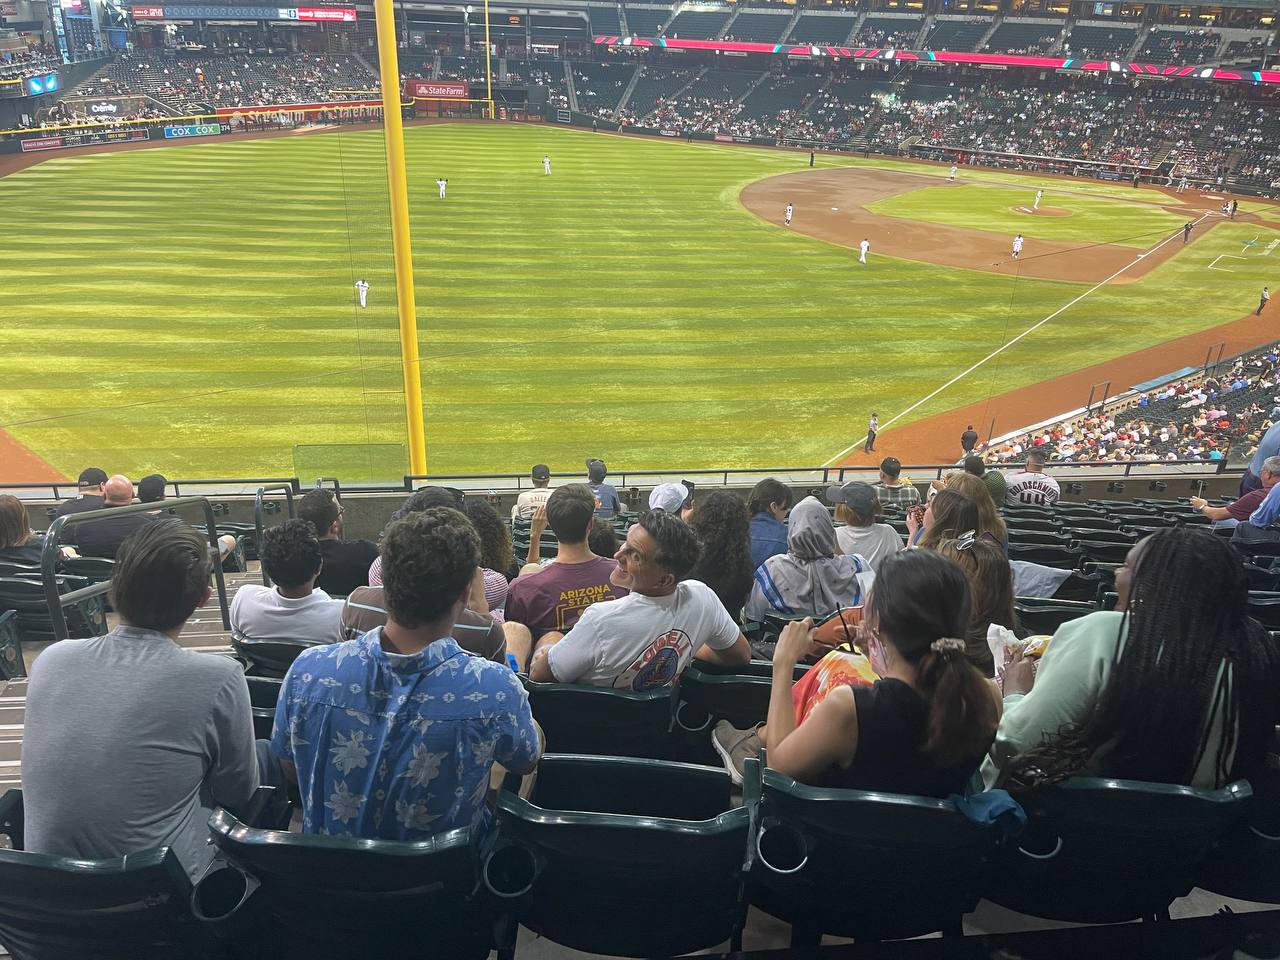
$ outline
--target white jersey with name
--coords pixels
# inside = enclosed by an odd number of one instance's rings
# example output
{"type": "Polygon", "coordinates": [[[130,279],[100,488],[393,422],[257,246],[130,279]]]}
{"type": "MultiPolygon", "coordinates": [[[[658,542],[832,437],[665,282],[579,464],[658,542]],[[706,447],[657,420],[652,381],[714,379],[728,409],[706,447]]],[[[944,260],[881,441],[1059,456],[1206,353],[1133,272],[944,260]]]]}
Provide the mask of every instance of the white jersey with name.
{"type": "Polygon", "coordinates": [[[1055,479],[1045,474],[1021,471],[1006,475],[1006,505],[1054,506],[1060,498],[1060,486],[1055,479]]]}

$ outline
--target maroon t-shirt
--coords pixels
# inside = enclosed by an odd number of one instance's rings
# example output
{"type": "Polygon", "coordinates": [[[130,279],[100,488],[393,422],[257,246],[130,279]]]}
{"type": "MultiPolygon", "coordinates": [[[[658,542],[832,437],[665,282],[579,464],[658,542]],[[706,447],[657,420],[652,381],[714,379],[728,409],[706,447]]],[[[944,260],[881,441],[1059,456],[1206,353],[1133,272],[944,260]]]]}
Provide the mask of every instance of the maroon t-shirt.
{"type": "Polygon", "coordinates": [[[1265,489],[1257,489],[1245,494],[1226,507],[1231,517],[1243,523],[1261,503],[1269,491],[1265,489]]]}
{"type": "Polygon", "coordinates": [[[588,562],[570,564],[554,562],[533,573],[520,576],[511,583],[505,608],[505,620],[527,625],[535,636],[550,631],[566,632],[575,626],[584,609],[596,602],[618,599],[628,594],[628,590],[611,585],[610,578],[618,563],[610,558],[596,557],[588,562]]]}

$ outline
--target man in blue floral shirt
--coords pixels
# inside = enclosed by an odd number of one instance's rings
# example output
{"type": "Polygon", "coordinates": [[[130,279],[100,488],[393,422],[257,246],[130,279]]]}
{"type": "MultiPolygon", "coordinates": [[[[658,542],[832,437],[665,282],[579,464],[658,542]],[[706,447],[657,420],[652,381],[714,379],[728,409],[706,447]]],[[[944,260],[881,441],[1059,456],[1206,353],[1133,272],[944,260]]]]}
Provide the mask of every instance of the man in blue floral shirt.
{"type": "Polygon", "coordinates": [[[278,701],[272,749],[300,787],[306,833],[417,841],[460,826],[483,832],[491,819],[485,802],[494,761],[522,775],[532,770],[540,756],[539,737],[523,687],[509,668],[466,653],[449,634],[466,600],[479,560],[479,539],[468,519],[456,509],[435,508],[403,518],[389,527],[382,546],[382,572],[388,623],[354,640],[305,650],[289,669],[278,701]]]}

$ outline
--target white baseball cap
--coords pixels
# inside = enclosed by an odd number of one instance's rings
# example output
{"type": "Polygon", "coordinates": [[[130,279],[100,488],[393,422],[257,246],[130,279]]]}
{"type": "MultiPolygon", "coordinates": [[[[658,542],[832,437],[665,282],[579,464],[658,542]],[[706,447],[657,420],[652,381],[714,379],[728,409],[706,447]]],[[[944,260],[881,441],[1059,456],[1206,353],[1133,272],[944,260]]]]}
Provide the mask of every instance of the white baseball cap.
{"type": "Polygon", "coordinates": [[[682,483],[661,483],[653,489],[649,497],[648,505],[650,509],[661,509],[669,513],[675,514],[679,512],[688,496],[689,491],[682,483]]]}

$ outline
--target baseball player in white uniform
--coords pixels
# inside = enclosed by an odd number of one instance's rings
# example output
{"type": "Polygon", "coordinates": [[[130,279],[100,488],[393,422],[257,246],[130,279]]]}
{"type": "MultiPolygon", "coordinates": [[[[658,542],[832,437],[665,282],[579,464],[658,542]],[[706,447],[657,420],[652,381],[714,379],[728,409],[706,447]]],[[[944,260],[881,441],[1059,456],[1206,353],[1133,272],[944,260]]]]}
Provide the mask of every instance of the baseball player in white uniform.
{"type": "Polygon", "coordinates": [[[367,295],[370,285],[365,279],[360,279],[355,282],[355,287],[358,296],[359,306],[364,309],[367,305],[367,295]]]}
{"type": "Polygon", "coordinates": [[[789,226],[791,223],[794,209],[792,203],[787,203],[785,210],[785,214],[784,225],[789,226]]]}
{"type": "Polygon", "coordinates": [[[548,155],[544,155],[543,162],[544,171],[544,175],[550,176],[551,172],[551,163],[548,155]]]}
{"type": "Polygon", "coordinates": [[[448,183],[447,179],[437,179],[436,182],[439,189],[439,198],[443,199],[446,198],[447,183],[448,183]]]}
{"type": "Polygon", "coordinates": [[[1035,199],[1033,205],[1033,211],[1038,209],[1040,203],[1043,196],[1043,190],[1038,189],[1035,195],[1035,199]]]}
{"type": "Polygon", "coordinates": [[[859,243],[859,263],[866,264],[867,262],[867,255],[869,248],[869,240],[865,238],[859,243]]]}
{"type": "Polygon", "coordinates": [[[950,168],[948,179],[949,181],[954,182],[957,176],[958,168],[956,164],[952,164],[950,168]]]}
{"type": "Polygon", "coordinates": [[[1179,193],[1185,192],[1188,186],[1188,178],[1184,176],[1180,179],[1176,192],[1179,193]]]}
{"type": "Polygon", "coordinates": [[[1015,236],[1012,242],[1012,255],[1014,259],[1018,259],[1022,251],[1024,243],[1023,235],[1019,234],[1015,236]]]}

